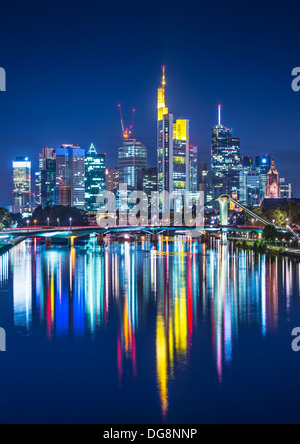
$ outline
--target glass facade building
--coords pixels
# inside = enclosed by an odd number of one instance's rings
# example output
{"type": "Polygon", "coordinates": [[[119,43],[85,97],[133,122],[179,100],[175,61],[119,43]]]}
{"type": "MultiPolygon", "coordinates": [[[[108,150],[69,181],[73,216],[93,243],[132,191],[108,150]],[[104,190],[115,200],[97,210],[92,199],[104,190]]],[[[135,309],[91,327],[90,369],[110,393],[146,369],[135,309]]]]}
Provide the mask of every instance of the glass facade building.
{"type": "Polygon", "coordinates": [[[56,160],[55,151],[53,148],[45,147],[39,155],[39,174],[38,193],[36,201],[36,204],[43,207],[54,205],[55,199],[56,172],[56,160]]]}
{"type": "Polygon", "coordinates": [[[240,139],[232,136],[232,130],[221,124],[220,115],[220,106],[219,108],[219,121],[218,125],[212,128],[211,159],[212,170],[216,178],[216,186],[214,198],[223,193],[237,196],[239,195],[239,188],[241,164],[240,151],[240,139]]]}
{"type": "Polygon", "coordinates": [[[55,150],[56,152],[56,184],[55,203],[61,205],[66,205],[66,200],[62,198],[62,191],[61,187],[70,187],[71,191],[70,205],[83,210],[85,209],[85,150],[76,145],[62,145],[62,147],[55,150]]]}
{"type": "Polygon", "coordinates": [[[28,160],[28,157],[17,157],[15,161],[13,161],[13,205],[12,209],[13,213],[31,213],[31,161],[28,160]]]}
{"type": "Polygon", "coordinates": [[[272,159],[270,155],[265,155],[263,156],[256,156],[255,159],[255,168],[260,174],[260,199],[261,203],[263,201],[265,197],[266,187],[267,177],[270,170],[271,166],[272,159]]]}
{"type": "Polygon", "coordinates": [[[194,193],[198,192],[199,190],[199,184],[198,153],[198,148],[199,147],[190,145],[189,150],[189,190],[194,193]]]}
{"type": "Polygon", "coordinates": [[[106,191],[110,191],[115,193],[116,194],[118,190],[119,186],[119,169],[117,168],[108,168],[105,173],[106,177],[106,191]]]}
{"type": "Polygon", "coordinates": [[[86,210],[91,211],[98,211],[97,197],[100,192],[105,190],[105,154],[98,154],[93,144],[92,143],[85,158],[85,202],[86,210]]]}
{"type": "Polygon", "coordinates": [[[123,145],[119,149],[119,184],[126,184],[129,190],[137,190],[138,186],[138,171],[142,169],[147,167],[147,148],[140,142],[136,139],[128,139],[123,141],[123,145]]]}

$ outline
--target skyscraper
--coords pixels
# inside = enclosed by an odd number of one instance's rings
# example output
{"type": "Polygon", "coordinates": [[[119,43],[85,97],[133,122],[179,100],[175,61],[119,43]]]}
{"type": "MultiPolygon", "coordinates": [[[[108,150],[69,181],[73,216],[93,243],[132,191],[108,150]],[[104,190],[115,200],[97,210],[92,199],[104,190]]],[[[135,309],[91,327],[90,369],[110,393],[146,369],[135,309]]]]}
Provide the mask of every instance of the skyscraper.
{"type": "Polygon", "coordinates": [[[69,204],[80,209],[85,209],[85,151],[77,145],[62,145],[62,147],[55,150],[56,152],[56,204],[66,205],[65,195],[71,196],[69,204]],[[70,187],[70,193],[66,193],[66,190],[59,187],[70,187]],[[62,199],[61,191],[63,191],[64,199],[62,199]]]}
{"type": "Polygon", "coordinates": [[[98,154],[93,144],[92,143],[85,158],[85,200],[86,210],[93,211],[98,211],[97,197],[100,192],[105,190],[105,154],[98,154]]]}
{"type": "Polygon", "coordinates": [[[270,170],[267,177],[265,199],[280,199],[281,197],[280,179],[279,176],[278,171],[276,170],[274,158],[273,157],[270,170]]]}
{"type": "MultiPolygon", "coordinates": [[[[241,166],[239,178],[239,201],[245,205],[248,205],[248,177],[249,173],[253,171],[254,169],[253,157],[249,156],[242,156],[241,159],[241,166]]],[[[259,172],[258,175],[259,177],[259,172]]]]}
{"type": "Polygon", "coordinates": [[[147,148],[140,142],[136,139],[124,139],[123,144],[119,149],[119,184],[126,184],[129,190],[137,190],[138,184],[138,171],[142,169],[147,167],[147,148]]]}
{"type": "Polygon", "coordinates": [[[158,160],[158,191],[168,191],[170,194],[173,190],[173,115],[169,114],[165,99],[165,88],[166,84],[165,71],[165,66],[163,66],[162,81],[161,85],[158,89],[157,96],[157,138],[158,160]]]}
{"type": "Polygon", "coordinates": [[[211,160],[212,168],[214,174],[217,179],[217,183],[215,197],[222,193],[233,195],[233,194],[238,196],[239,188],[239,175],[241,167],[240,156],[240,139],[232,136],[232,130],[221,124],[221,105],[219,105],[218,125],[212,128],[211,160]]]}
{"type": "Polygon", "coordinates": [[[28,157],[17,157],[15,161],[13,161],[13,206],[12,211],[15,213],[31,213],[31,161],[28,160],[28,157]]]}
{"type": "Polygon", "coordinates": [[[170,156],[170,162],[172,163],[173,177],[172,179],[173,193],[175,197],[178,191],[178,194],[183,192],[182,191],[189,191],[190,170],[190,166],[189,162],[190,158],[189,131],[189,120],[183,119],[178,119],[173,125],[173,156],[170,156]]]}
{"type": "Polygon", "coordinates": [[[151,193],[157,191],[157,168],[146,168],[141,170],[140,170],[138,174],[138,189],[146,193],[148,198],[148,202],[151,197],[151,193]]]}
{"type": "Polygon", "coordinates": [[[261,203],[264,200],[265,196],[266,188],[267,176],[269,171],[271,167],[271,156],[267,155],[263,155],[265,156],[256,156],[255,161],[255,168],[260,174],[260,199],[261,203]]]}
{"type": "Polygon", "coordinates": [[[106,191],[114,192],[116,194],[118,190],[119,186],[119,169],[117,168],[109,168],[105,170],[106,180],[106,191]]]}
{"type": "Polygon", "coordinates": [[[194,193],[199,192],[199,179],[198,158],[198,147],[196,146],[190,145],[189,150],[189,176],[188,174],[189,180],[189,190],[194,193]]]}
{"type": "Polygon", "coordinates": [[[157,99],[157,139],[158,161],[158,192],[167,191],[175,197],[182,194],[183,191],[189,191],[191,186],[194,186],[195,172],[197,169],[197,162],[194,161],[195,150],[190,149],[189,123],[189,119],[180,119],[174,121],[173,114],[170,114],[166,106],[165,93],[166,80],[165,73],[165,67],[163,66],[161,86],[158,88],[157,99]],[[190,167],[190,159],[194,163],[190,167]]]}
{"type": "Polygon", "coordinates": [[[42,206],[42,208],[53,205],[55,200],[55,196],[54,195],[55,191],[56,177],[56,162],[55,151],[53,148],[45,147],[39,155],[39,182],[38,189],[37,204],[42,206]]]}

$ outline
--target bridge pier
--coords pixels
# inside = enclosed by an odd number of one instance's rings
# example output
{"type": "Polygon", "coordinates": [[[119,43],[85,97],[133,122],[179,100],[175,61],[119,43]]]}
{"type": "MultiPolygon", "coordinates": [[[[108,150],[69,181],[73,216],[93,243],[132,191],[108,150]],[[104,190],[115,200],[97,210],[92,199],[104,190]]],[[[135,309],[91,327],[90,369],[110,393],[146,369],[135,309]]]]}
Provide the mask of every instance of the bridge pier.
{"type": "Polygon", "coordinates": [[[98,233],[97,238],[97,243],[99,247],[102,247],[104,244],[104,237],[103,233],[98,233]]]}
{"type": "Polygon", "coordinates": [[[156,232],[153,232],[150,237],[150,242],[155,246],[157,246],[158,240],[158,236],[156,232]]]}
{"type": "Polygon", "coordinates": [[[221,195],[218,200],[220,207],[220,223],[222,228],[221,229],[221,244],[223,245],[227,245],[228,241],[227,234],[227,229],[223,228],[228,226],[228,212],[229,196],[225,195],[221,195]]]}
{"type": "Polygon", "coordinates": [[[46,250],[49,250],[51,247],[51,237],[46,237],[45,240],[46,250]]]}

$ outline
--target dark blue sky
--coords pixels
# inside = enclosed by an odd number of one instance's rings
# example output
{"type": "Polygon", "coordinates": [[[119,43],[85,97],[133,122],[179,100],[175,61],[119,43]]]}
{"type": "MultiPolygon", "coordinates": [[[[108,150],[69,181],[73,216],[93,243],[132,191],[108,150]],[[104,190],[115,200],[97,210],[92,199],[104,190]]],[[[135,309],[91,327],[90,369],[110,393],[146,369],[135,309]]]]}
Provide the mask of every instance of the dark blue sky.
{"type": "Polygon", "coordinates": [[[156,90],[160,82],[162,64],[167,65],[167,102],[170,111],[177,117],[190,118],[191,142],[200,146],[200,159],[209,160],[211,126],[217,123],[217,104],[223,104],[223,123],[233,128],[235,135],[241,138],[242,155],[274,153],[277,167],[281,175],[293,183],[296,195],[300,196],[299,160],[300,93],[291,90],[291,70],[300,64],[300,1],[197,0],[121,1],[44,0],[1,1],[0,27],[0,66],[5,68],[7,73],[7,93],[0,93],[0,204],[10,205],[12,198],[12,177],[11,162],[15,156],[28,155],[33,161],[34,170],[38,168],[38,154],[43,146],[57,147],[64,143],[74,143],[86,148],[93,142],[99,152],[106,152],[108,166],[117,165],[117,150],[121,142],[121,130],[117,105],[122,104],[124,116],[129,125],[131,118],[131,109],[136,107],[135,134],[148,148],[149,165],[156,164],[156,90]]]}

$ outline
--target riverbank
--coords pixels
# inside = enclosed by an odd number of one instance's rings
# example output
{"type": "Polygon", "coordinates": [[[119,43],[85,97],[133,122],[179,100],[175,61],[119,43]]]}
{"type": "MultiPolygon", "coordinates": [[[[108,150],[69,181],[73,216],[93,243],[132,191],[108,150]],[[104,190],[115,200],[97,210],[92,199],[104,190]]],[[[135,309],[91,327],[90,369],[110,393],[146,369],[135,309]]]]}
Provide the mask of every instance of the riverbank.
{"type": "Polygon", "coordinates": [[[1,244],[0,247],[0,255],[1,255],[9,251],[9,250],[17,245],[22,242],[25,238],[25,237],[21,236],[23,237],[19,237],[10,242],[6,244],[1,244]]]}
{"type": "Polygon", "coordinates": [[[230,239],[230,241],[234,242],[236,247],[243,250],[250,250],[258,253],[275,255],[286,256],[291,256],[300,259],[300,250],[294,250],[282,247],[273,246],[269,244],[264,241],[260,240],[251,241],[251,240],[238,241],[235,239],[230,239]]]}

